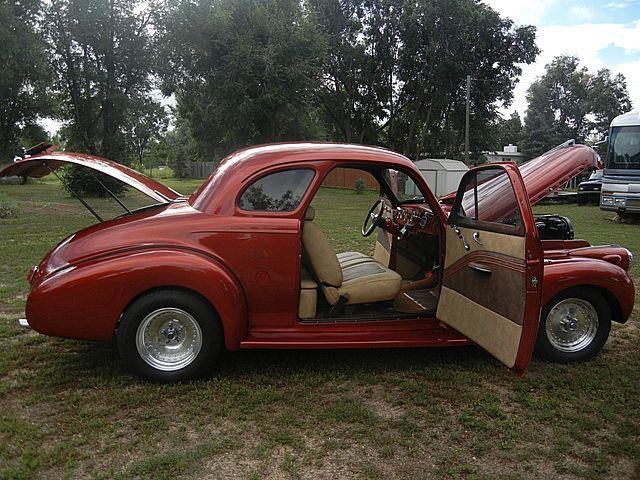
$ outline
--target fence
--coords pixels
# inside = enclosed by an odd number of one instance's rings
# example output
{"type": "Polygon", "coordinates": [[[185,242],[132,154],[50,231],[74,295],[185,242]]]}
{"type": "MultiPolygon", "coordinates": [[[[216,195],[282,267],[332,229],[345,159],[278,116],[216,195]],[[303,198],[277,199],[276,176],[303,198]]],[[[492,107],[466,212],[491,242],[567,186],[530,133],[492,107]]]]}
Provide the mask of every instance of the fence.
{"type": "Polygon", "coordinates": [[[198,179],[204,179],[211,175],[215,169],[217,165],[213,162],[190,162],[188,174],[189,178],[198,179]]]}
{"type": "Polygon", "coordinates": [[[372,175],[365,171],[351,168],[337,168],[330,172],[325,179],[322,185],[326,187],[353,189],[355,188],[355,183],[358,179],[362,179],[365,183],[367,189],[375,190],[379,190],[379,185],[376,179],[372,175]]]}

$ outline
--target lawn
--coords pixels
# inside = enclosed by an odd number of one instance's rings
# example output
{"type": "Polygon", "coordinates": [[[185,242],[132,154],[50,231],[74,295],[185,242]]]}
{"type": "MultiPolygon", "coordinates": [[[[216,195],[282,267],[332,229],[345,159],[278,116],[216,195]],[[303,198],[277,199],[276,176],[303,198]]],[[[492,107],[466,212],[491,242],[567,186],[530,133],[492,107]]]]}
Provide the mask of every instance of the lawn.
{"type": "MultiPolygon", "coordinates": [[[[478,348],[353,351],[245,351],[226,354],[212,377],[194,383],[167,386],[145,383],[127,373],[110,345],[49,338],[17,327],[15,321],[23,312],[27,289],[24,274],[60,239],[93,221],[90,215],[51,180],[24,185],[0,185],[0,201],[10,199],[17,209],[17,218],[0,219],[0,404],[0,478],[187,478],[191,477],[226,478],[552,478],[627,478],[640,476],[640,315],[637,308],[627,325],[614,325],[609,341],[597,359],[580,365],[560,365],[534,360],[525,379],[519,379],[478,348]]],[[[319,222],[339,249],[371,250],[371,241],[360,237],[359,228],[374,195],[327,189],[315,200],[319,222]]],[[[621,243],[640,254],[640,226],[613,224],[610,216],[593,207],[559,206],[536,207],[536,213],[558,212],[573,218],[577,236],[595,243],[621,243]]],[[[176,190],[190,192],[201,182],[165,181],[176,190]]],[[[640,271],[636,263],[633,273],[637,283],[640,271]]]]}

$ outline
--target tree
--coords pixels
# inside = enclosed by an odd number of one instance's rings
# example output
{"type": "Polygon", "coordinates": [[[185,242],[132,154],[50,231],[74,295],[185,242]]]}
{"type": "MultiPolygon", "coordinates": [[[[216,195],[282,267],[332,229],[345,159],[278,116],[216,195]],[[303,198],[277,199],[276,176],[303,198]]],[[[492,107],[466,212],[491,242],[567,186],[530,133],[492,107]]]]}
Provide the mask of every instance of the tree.
{"type": "Polygon", "coordinates": [[[151,13],[157,5],[140,1],[114,0],[52,0],[47,8],[46,23],[50,57],[57,75],[55,86],[59,108],[58,115],[61,119],[70,121],[66,141],[70,148],[104,156],[117,161],[124,160],[127,146],[126,137],[127,122],[136,104],[150,102],[151,76],[155,56],[151,36],[151,13]]]}
{"type": "Polygon", "coordinates": [[[311,0],[322,30],[328,38],[329,50],[319,94],[324,111],[342,140],[376,142],[415,158],[424,155],[461,156],[464,137],[466,75],[473,76],[471,115],[472,149],[477,152],[491,147],[495,143],[496,101],[507,105],[511,101],[513,88],[521,71],[520,64],[533,62],[538,51],[534,43],[535,27],[515,27],[510,20],[502,18],[490,7],[472,0],[437,0],[418,2],[403,0],[311,0]]]}
{"type": "Polygon", "coordinates": [[[40,17],[41,5],[38,0],[26,0],[12,1],[2,0],[0,5],[0,63],[2,70],[0,77],[0,163],[11,158],[20,151],[20,146],[31,146],[27,144],[21,144],[21,137],[25,137],[25,141],[30,142],[33,137],[42,138],[41,131],[36,124],[38,117],[46,115],[50,107],[46,88],[50,81],[51,72],[43,54],[44,46],[39,34],[38,21],[40,17]]]}
{"type": "Polygon", "coordinates": [[[559,56],[546,66],[546,72],[530,86],[527,96],[528,103],[523,134],[523,150],[531,156],[537,156],[570,138],[582,143],[593,137],[597,138],[605,136],[612,118],[632,108],[623,75],[611,76],[610,70],[604,69],[594,74],[590,73],[586,67],[579,67],[579,58],[567,56],[559,56]]]}
{"type": "Polygon", "coordinates": [[[135,158],[137,162],[142,163],[146,152],[151,142],[159,140],[162,134],[166,131],[168,124],[168,119],[166,111],[160,104],[153,102],[145,102],[137,105],[129,112],[129,116],[126,134],[135,158]]]}
{"type": "Polygon", "coordinates": [[[162,72],[165,93],[176,92],[178,116],[185,119],[198,142],[199,151],[206,157],[220,157],[232,150],[252,144],[288,140],[322,138],[319,119],[313,101],[313,92],[317,86],[323,49],[323,42],[309,13],[298,0],[257,0],[250,2],[243,0],[173,0],[162,19],[163,57],[162,72]]]}
{"type": "Polygon", "coordinates": [[[495,148],[501,150],[503,147],[511,144],[520,146],[522,138],[522,123],[519,114],[515,111],[506,119],[499,119],[497,123],[497,134],[496,138],[497,140],[495,148]]]}

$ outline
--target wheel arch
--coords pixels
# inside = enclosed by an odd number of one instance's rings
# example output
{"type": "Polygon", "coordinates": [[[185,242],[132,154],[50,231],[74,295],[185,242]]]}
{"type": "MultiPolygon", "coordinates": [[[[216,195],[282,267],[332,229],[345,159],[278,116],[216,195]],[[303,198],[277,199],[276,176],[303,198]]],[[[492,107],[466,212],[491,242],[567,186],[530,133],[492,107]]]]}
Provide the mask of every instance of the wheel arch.
{"type": "Polygon", "coordinates": [[[217,314],[221,323],[226,347],[230,350],[235,350],[246,336],[248,329],[248,311],[245,293],[237,277],[220,261],[201,252],[177,248],[147,249],[84,261],[64,272],[46,277],[33,288],[27,301],[27,318],[35,330],[48,335],[70,338],[105,341],[112,339],[121,316],[134,300],[153,290],[170,288],[188,290],[204,298],[217,314]]]}
{"type": "Polygon", "coordinates": [[[543,308],[556,296],[572,288],[585,288],[593,289],[602,295],[610,309],[612,320],[618,323],[625,323],[631,315],[635,301],[635,289],[632,281],[628,275],[622,268],[602,260],[601,259],[576,259],[569,262],[561,262],[549,264],[544,266],[543,295],[542,303],[543,308]]]}
{"type": "Polygon", "coordinates": [[[619,323],[623,323],[627,320],[623,318],[623,312],[619,300],[611,291],[604,287],[598,285],[588,284],[582,284],[580,285],[572,285],[560,290],[556,291],[549,297],[545,296],[543,303],[542,310],[546,309],[549,304],[558,297],[568,291],[576,289],[583,290],[591,290],[600,294],[608,305],[611,316],[611,320],[619,323]]]}
{"type": "Polygon", "coordinates": [[[216,316],[216,320],[220,323],[220,326],[223,330],[223,337],[224,335],[224,330],[220,314],[214,304],[204,295],[196,290],[178,285],[165,285],[153,287],[141,292],[132,298],[121,313],[114,331],[114,336],[115,336],[121,321],[122,317],[133,304],[142,298],[148,295],[165,291],[177,291],[196,296],[200,300],[202,301],[212,309],[216,316]]]}

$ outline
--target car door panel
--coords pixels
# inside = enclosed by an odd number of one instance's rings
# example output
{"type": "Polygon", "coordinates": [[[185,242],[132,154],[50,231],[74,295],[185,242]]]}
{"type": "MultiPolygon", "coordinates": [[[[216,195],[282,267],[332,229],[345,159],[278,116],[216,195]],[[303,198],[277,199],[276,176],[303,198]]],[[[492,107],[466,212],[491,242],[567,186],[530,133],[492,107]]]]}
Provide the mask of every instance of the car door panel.
{"type": "MultiPolygon", "coordinates": [[[[437,316],[441,321],[457,330],[482,347],[510,368],[522,374],[526,370],[533,347],[531,336],[535,334],[539,317],[541,290],[542,252],[529,203],[522,191],[521,179],[515,167],[484,167],[484,170],[502,170],[496,183],[501,194],[492,202],[487,198],[476,198],[476,207],[496,216],[496,221],[477,220],[482,214],[474,213],[475,219],[456,214],[454,209],[446,227],[446,247],[442,286],[438,305],[437,316]],[[506,179],[516,186],[510,193],[515,212],[511,212],[506,202],[506,179]],[[515,218],[519,220],[512,225],[508,224],[515,218]]],[[[459,192],[457,206],[462,205],[462,197],[468,193],[459,192]]],[[[476,170],[470,171],[463,179],[463,185],[476,170]]],[[[489,185],[483,184],[485,191],[489,185]]]]}

